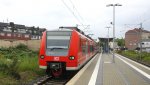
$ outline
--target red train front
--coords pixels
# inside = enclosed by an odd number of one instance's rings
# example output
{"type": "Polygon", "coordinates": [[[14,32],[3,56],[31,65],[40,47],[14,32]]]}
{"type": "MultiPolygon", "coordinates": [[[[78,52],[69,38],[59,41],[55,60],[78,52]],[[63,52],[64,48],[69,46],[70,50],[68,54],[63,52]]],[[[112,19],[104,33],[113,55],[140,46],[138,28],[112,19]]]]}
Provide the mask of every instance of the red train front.
{"type": "Polygon", "coordinates": [[[63,29],[56,30],[50,31],[46,31],[44,32],[42,37],[40,50],[39,59],[39,64],[40,68],[46,69],[46,71],[47,73],[52,75],[56,77],[57,77],[63,74],[64,71],[73,70],[77,70],[81,68],[96,52],[95,51],[95,47],[96,45],[94,41],[85,35],[80,30],[76,28],[68,29],[63,28],[63,29]]]}

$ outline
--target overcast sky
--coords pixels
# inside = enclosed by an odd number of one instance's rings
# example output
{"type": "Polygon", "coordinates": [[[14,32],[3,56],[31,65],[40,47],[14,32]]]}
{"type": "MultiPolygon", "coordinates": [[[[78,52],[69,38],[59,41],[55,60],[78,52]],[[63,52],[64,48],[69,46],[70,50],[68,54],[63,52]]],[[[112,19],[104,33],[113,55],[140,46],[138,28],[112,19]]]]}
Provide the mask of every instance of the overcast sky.
{"type": "MultiPolygon", "coordinates": [[[[13,22],[17,24],[21,24],[29,26],[38,26],[42,28],[46,28],[49,30],[56,29],[60,26],[76,26],[76,24],[81,25],[90,25],[90,29],[85,29],[81,26],[78,27],[83,30],[88,34],[95,34],[91,37],[95,38],[100,37],[107,37],[108,35],[108,31],[106,27],[108,26],[112,27],[113,26],[109,23],[112,22],[112,17],[113,8],[111,7],[106,7],[107,4],[113,4],[118,3],[123,5],[120,7],[116,7],[116,37],[124,37],[124,34],[127,30],[140,27],[141,26],[137,24],[143,23],[143,28],[150,31],[150,0],[0,0],[0,22],[7,22],[7,18],[9,22],[13,22]]],[[[110,28],[110,35],[108,36],[112,36],[112,28],[110,28]]]]}

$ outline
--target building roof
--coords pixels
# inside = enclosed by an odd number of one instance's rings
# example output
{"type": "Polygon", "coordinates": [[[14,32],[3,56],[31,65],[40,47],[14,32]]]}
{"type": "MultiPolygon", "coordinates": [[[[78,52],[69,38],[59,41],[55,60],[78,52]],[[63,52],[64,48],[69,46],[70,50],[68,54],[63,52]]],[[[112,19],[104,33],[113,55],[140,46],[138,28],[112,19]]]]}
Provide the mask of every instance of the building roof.
{"type": "Polygon", "coordinates": [[[133,30],[129,30],[125,33],[140,33],[140,31],[144,32],[145,33],[150,33],[150,31],[146,30],[141,30],[141,28],[134,28],[133,30]]]}
{"type": "Polygon", "coordinates": [[[0,27],[4,27],[8,26],[8,23],[6,23],[0,22],[0,27]]]}
{"type": "MultiPolygon", "coordinates": [[[[137,29],[139,28],[134,28],[136,29],[132,29],[138,32],[140,32],[141,30],[141,28],[137,29]]],[[[144,30],[142,30],[142,32],[146,33],[150,33],[150,31],[144,30]]]]}
{"type": "MultiPolygon", "coordinates": [[[[105,42],[103,41],[108,41],[108,38],[99,38],[101,37],[97,38],[100,40],[98,41],[105,42]]],[[[112,41],[113,39],[114,38],[109,38],[109,41],[112,41]]]]}
{"type": "Polygon", "coordinates": [[[25,25],[15,24],[15,27],[21,29],[25,29],[26,28],[25,25]]]}
{"type": "Polygon", "coordinates": [[[41,28],[38,30],[42,31],[46,31],[46,28],[41,28]]]}

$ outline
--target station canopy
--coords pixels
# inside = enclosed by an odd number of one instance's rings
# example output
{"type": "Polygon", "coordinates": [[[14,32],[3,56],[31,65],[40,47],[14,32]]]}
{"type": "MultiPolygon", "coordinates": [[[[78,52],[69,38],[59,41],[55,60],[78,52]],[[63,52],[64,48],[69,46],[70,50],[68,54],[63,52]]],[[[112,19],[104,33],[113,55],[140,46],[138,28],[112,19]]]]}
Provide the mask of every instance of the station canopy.
{"type": "Polygon", "coordinates": [[[102,38],[98,37],[100,38],[98,38],[100,42],[104,42],[108,41],[108,39],[109,39],[109,43],[110,42],[113,41],[113,38],[102,38]]]}

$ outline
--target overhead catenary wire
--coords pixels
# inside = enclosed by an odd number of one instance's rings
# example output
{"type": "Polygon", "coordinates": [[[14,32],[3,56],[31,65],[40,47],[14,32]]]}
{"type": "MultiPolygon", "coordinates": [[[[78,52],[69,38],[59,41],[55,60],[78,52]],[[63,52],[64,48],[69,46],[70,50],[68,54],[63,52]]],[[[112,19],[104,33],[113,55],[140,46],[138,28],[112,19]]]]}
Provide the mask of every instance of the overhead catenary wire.
{"type": "Polygon", "coordinates": [[[138,28],[140,24],[125,24],[125,27],[132,28],[138,28]]]}
{"type": "MultiPolygon", "coordinates": [[[[72,1],[73,0],[70,0],[71,5],[72,4],[74,11],[76,11],[76,12],[80,19],[81,20],[84,22],[84,19],[80,14],[76,7],[72,1]]],[[[80,24],[82,25],[76,25],[78,26],[82,26],[84,29],[83,28],[84,32],[87,32],[86,29],[90,29],[90,26],[89,28],[90,25],[86,25],[80,24]]]]}
{"type": "Polygon", "coordinates": [[[75,8],[75,10],[79,16],[82,21],[84,21],[83,17],[82,17],[77,9],[72,1],[73,0],[70,0],[71,3],[73,7],[74,10],[75,8]]]}
{"type": "MultiPolygon", "coordinates": [[[[72,14],[82,26],[84,28],[85,28],[83,24],[80,20],[71,9],[64,1],[65,0],[61,0],[63,3],[72,14]]],[[[75,7],[74,4],[73,6],[75,7]]]]}
{"type": "Polygon", "coordinates": [[[148,21],[150,21],[150,19],[146,19],[137,24],[126,24],[124,25],[130,28],[131,28],[131,26],[135,28],[140,28],[139,25],[140,27],[142,22],[142,24],[148,21]]]}

